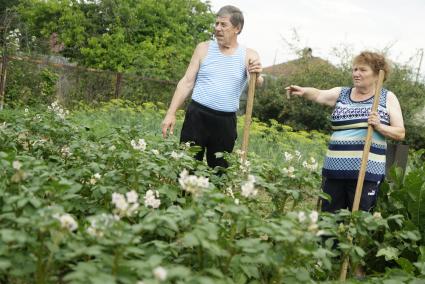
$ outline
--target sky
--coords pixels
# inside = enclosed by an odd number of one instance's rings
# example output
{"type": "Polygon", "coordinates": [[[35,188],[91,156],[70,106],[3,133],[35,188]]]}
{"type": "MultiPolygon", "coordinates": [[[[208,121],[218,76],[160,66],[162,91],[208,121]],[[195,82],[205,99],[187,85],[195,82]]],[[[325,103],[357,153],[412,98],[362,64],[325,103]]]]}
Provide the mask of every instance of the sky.
{"type": "MultiPolygon", "coordinates": [[[[416,69],[419,67],[421,54],[425,48],[425,0],[291,0],[209,0],[213,11],[217,12],[219,8],[225,5],[234,5],[241,9],[244,14],[245,25],[238,41],[242,44],[254,49],[259,53],[264,67],[284,62],[298,57],[288,42],[298,48],[309,47],[313,49],[313,56],[318,56],[328,60],[335,64],[339,63],[341,58],[338,54],[350,53],[355,55],[363,50],[386,51],[388,58],[398,63],[407,64],[416,69]]],[[[425,78],[425,58],[423,58],[420,70],[421,78],[425,78]]]]}

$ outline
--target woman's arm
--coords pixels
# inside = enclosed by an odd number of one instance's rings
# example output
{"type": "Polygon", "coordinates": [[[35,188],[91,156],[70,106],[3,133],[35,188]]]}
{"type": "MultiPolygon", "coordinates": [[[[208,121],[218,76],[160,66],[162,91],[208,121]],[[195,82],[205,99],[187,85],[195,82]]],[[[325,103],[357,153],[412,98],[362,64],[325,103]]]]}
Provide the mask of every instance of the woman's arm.
{"type": "Polygon", "coordinates": [[[405,139],[405,133],[404,122],[400,105],[398,100],[396,96],[392,92],[388,92],[387,103],[387,110],[389,114],[390,118],[390,125],[381,124],[379,117],[377,112],[372,112],[369,117],[368,123],[374,127],[374,129],[386,137],[395,140],[400,141],[405,139]]]}
{"type": "Polygon", "coordinates": [[[285,88],[288,94],[292,95],[296,95],[302,97],[320,104],[331,106],[335,106],[336,102],[337,101],[341,91],[341,87],[337,87],[327,90],[322,90],[314,88],[308,87],[303,87],[292,85],[285,88]]]}

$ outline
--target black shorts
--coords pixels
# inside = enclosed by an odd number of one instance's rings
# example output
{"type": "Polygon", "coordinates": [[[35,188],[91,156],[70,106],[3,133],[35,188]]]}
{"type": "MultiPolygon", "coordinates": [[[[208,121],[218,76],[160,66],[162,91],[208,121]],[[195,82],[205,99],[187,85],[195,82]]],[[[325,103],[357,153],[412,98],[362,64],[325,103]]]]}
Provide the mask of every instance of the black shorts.
{"type": "MultiPolygon", "coordinates": [[[[347,209],[352,210],[355,193],[357,182],[357,180],[353,179],[329,179],[324,177],[323,188],[323,192],[327,193],[331,197],[331,201],[322,200],[322,211],[330,212],[334,212],[341,209],[347,209]]],[[[371,212],[376,204],[378,194],[380,185],[380,182],[364,181],[361,199],[360,198],[359,210],[371,212]]]]}
{"type": "Polygon", "coordinates": [[[235,112],[224,112],[211,109],[192,100],[187,109],[181,133],[180,141],[181,143],[190,142],[194,145],[201,146],[201,151],[194,157],[199,160],[203,160],[204,154],[206,149],[207,164],[213,168],[217,166],[224,167],[228,166],[227,162],[222,158],[216,158],[215,153],[218,152],[232,152],[234,147],[237,136],[237,121],[235,112]]]}

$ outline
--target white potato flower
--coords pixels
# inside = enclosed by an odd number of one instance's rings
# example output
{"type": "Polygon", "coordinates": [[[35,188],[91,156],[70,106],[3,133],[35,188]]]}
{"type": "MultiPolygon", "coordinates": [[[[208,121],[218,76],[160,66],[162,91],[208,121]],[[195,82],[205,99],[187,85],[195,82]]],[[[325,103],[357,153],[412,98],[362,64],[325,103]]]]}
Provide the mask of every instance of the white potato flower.
{"type": "Polygon", "coordinates": [[[317,211],[313,210],[315,211],[312,211],[309,215],[309,217],[312,223],[317,223],[319,215],[317,211]]]}
{"type": "Polygon", "coordinates": [[[201,194],[203,189],[205,189],[209,187],[209,179],[205,177],[198,177],[194,175],[189,175],[188,171],[185,169],[180,173],[179,182],[181,186],[184,190],[196,195],[201,194]]]}
{"type": "Polygon", "coordinates": [[[155,209],[159,208],[161,202],[159,198],[159,193],[158,191],[148,190],[145,195],[144,199],[144,203],[146,207],[151,207],[155,209]]]}
{"type": "Polygon", "coordinates": [[[22,166],[21,162],[16,160],[14,161],[13,161],[12,165],[13,169],[18,170],[20,170],[22,166]]]}
{"type": "Polygon", "coordinates": [[[182,152],[178,153],[174,151],[172,151],[171,156],[173,159],[178,160],[184,156],[184,153],[182,152]]]}
{"type": "Polygon", "coordinates": [[[301,223],[305,221],[306,220],[306,216],[305,212],[301,211],[298,213],[298,219],[300,223],[301,221],[301,223]]]}
{"type": "Polygon", "coordinates": [[[293,166],[288,167],[290,168],[283,168],[283,173],[287,175],[287,176],[291,178],[295,178],[295,173],[294,175],[295,170],[293,166]]]}
{"type": "Polygon", "coordinates": [[[131,203],[137,203],[138,199],[138,194],[134,190],[130,190],[132,191],[126,193],[126,197],[128,202],[131,203]]]}
{"type": "Polygon", "coordinates": [[[165,281],[167,277],[167,270],[164,268],[160,266],[156,267],[153,271],[153,273],[156,279],[160,281],[165,281]]]}
{"type": "Polygon", "coordinates": [[[138,139],[138,141],[134,140],[130,140],[132,141],[130,143],[133,148],[133,149],[141,151],[145,151],[147,144],[144,139],[138,139]]]}
{"type": "Polygon", "coordinates": [[[56,216],[56,217],[60,222],[61,223],[61,227],[70,231],[70,232],[74,231],[78,228],[78,224],[72,216],[68,214],[62,214],[64,215],[56,216]]]}
{"type": "Polygon", "coordinates": [[[257,195],[258,191],[255,187],[255,180],[256,182],[255,176],[251,175],[249,175],[248,178],[248,180],[242,184],[241,189],[241,195],[248,198],[249,197],[253,197],[257,195]]]}
{"type": "Polygon", "coordinates": [[[291,161],[293,159],[293,155],[287,152],[284,152],[285,160],[287,161],[291,161]]]}

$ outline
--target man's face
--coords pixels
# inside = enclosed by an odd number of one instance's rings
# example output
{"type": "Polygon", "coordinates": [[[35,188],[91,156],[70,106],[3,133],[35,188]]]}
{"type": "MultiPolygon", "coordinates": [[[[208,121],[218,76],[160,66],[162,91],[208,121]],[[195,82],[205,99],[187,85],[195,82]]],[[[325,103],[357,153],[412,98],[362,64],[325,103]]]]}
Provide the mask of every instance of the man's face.
{"type": "Polygon", "coordinates": [[[231,43],[233,39],[235,39],[240,30],[238,27],[233,26],[231,22],[230,21],[230,16],[224,16],[222,17],[217,17],[215,24],[215,36],[217,40],[217,42],[221,45],[227,45],[231,43]]]}

